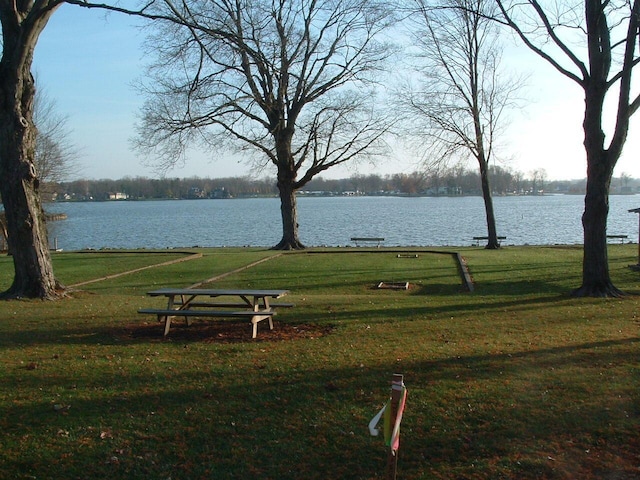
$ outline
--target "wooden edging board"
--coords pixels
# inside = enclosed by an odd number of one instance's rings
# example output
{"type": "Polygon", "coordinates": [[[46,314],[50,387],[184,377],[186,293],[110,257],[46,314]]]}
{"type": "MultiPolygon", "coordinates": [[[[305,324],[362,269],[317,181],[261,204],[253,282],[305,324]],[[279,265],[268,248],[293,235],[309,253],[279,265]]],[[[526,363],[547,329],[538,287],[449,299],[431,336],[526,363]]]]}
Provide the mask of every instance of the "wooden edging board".
{"type": "Polygon", "coordinates": [[[389,253],[397,254],[418,253],[422,253],[446,255],[452,256],[456,264],[464,289],[469,292],[474,292],[474,283],[465,260],[463,256],[458,252],[448,251],[424,250],[420,249],[416,250],[408,249],[395,249],[391,248],[385,249],[379,249],[348,249],[332,251],[331,250],[319,251],[302,251],[288,252],[288,254],[329,254],[334,253],[343,254],[366,253],[388,254],[389,253]]]}

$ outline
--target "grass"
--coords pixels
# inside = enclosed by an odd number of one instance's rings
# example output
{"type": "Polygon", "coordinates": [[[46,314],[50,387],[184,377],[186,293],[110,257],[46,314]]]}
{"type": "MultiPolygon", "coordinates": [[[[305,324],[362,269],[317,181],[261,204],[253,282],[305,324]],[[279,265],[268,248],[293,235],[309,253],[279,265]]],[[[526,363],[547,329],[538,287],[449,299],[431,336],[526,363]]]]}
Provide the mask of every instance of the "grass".
{"type": "MultiPolygon", "coordinates": [[[[0,478],[234,479],[383,479],[386,453],[382,440],[368,435],[367,423],[389,396],[391,374],[403,372],[409,393],[403,424],[398,471],[398,479],[640,479],[640,379],[638,274],[627,267],[637,262],[637,245],[612,245],[609,253],[613,283],[634,295],[619,299],[571,299],[566,293],[580,284],[580,248],[510,247],[495,252],[476,248],[461,249],[477,286],[474,293],[465,293],[452,255],[419,251],[418,258],[400,258],[388,251],[344,253],[340,250],[277,256],[274,252],[252,249],[196,250],[203,256],[81,286],[67,299],[58,302],[18,301],[0,303],[0,348],[2,352],[0,398],[0,478]],[[248,288],[287,288],[296,307],[279,311],[273,335],[262,327],[253,342],[247,322],[237,326],[247,337],[239,341],[223,342],[203,323],[192,326],[202,337],[184,337],[179,326],[166,341],[159,335],[130,336],[132,328],[156,328],[155,321],[135,313],[142,306],[159,306],[159,300],[145,297],[145,291],[162,286],[187,286],[238,270],[204,286],[248,288]],[[379,281],[409,281],[413,287],[406,291],[374,289],[379,281]],[[273,258],[247,269],[240,268],[267,257],[273,258]],[[306,327],[311,334],[294,335],[306,327]]],[[[180,252],[149,253],[98,252],[54,254],[56,272],[64,283],[77,283],[179,258],[180,252]]],[[[0,257],[0,288],[7,288],[11,279],[11,259],[0,257]]]]}

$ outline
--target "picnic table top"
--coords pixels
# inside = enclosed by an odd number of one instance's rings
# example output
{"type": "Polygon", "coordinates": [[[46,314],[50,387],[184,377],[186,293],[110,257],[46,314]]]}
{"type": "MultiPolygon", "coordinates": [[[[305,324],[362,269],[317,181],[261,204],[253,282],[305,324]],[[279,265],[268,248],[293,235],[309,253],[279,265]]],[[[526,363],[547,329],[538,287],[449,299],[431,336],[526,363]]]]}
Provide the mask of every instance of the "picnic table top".
{"type": "Polygon", "coordinates": [[[174,296],[185,295],[220,296],[245,296],[268,297],[272,297],[277,298],[285,295],[290,291],[286,290],[266,289],[209,289],[187,288],[163,288],[147,292],[147,295],[152,296],[174,296]]]}

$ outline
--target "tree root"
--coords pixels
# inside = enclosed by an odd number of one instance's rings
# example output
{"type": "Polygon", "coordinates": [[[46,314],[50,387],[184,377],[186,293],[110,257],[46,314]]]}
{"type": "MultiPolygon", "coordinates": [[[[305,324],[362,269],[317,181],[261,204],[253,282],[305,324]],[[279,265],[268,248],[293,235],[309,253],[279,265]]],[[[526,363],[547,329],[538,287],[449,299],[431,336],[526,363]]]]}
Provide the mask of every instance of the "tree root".
{"type": "Polygon", "coordinates": [[[611,282],[604,284],[585,284],[570,293],[572,297],[581,298],[589,297],[596,298],[621,298],[626,296],[627,294],[613,285],[611,282]]]}
{"type": "Polygon", "coordinates": [[[52,291],[46,290],[43,288],[27,289],[18,287],[14,284],[7,290],[3,292],[0,292],[0,300],[16,300],[29,298],[32,299],[38,299],[48,301],[56,300],[67,297],[68,290],[63,284],[56,280],[55,286],[52,291]]]}
{"type": "Polygon", "coordinates": [[[270,248],[273,250],[283,250],[287,251],[296,250],[303,250],[307,247],[299,241],[288,241],[283,239],[276,245],[270,248]]]}

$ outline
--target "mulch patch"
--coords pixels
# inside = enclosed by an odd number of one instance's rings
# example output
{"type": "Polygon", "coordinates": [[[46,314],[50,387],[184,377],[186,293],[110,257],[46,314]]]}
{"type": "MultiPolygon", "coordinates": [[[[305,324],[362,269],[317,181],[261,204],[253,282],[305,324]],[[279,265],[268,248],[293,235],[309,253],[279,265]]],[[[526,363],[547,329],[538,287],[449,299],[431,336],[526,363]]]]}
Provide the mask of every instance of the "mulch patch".
{"type": "Polygon", "coordinates": [[[297,324],[293,325],[274,322],[274,329],[270,331],[266,322],[259,325],[256,339],[252,338],[252,328],[249,322],[238,322],[232,321],[206,322],[194,321],[189,328],[182,322],[177,321],[173,323],[167,337],[163,339],[164,323],[144,323],[127,325],[115,334],[126,340],[178,341],[213,343],[273,342],[300,339],[309,339],[321,337],[329,334],[334,330],[333,326],[306,324],[297,324]]]}

